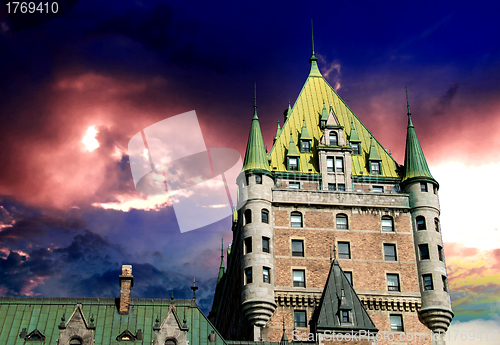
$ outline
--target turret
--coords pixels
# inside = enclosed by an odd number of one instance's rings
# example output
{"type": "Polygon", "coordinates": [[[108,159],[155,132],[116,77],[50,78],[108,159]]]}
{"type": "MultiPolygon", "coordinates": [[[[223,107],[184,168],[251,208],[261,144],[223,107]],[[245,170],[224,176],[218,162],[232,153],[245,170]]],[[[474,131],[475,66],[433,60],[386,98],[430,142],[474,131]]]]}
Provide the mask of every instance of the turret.
{"type": "Polygon", "coordinates": [[[438,197],[439,184],[431,174],[418,139],[412,122],[408,98],[408,92],[407,96],[408,120],[404,168],[401,186],[409,196],[409,200],[411,212],[419,282],[420,286],[422,303],[419,316],[424,324],[434,332],[445,332],[448,328],[454,315],[451,306],[451,302],[448,287],[447,276],[439,217],[440,213],[438,197]]]}
{"type": "Polygon", "coordinates": [[[273,314],[276,307],[274,295],[275,277],[273,249],[274,234],[272,225],[273,211],[271,206],[272,196],[271,190],[274,186],[274,180],[271,173],[257,114],[257,107],[255,98],[254,111],[242,173],[237,182],[244,196],[238,207],[242,216],[240,229],[241,233],[234,237],[239,238],[243,256],[241,263],[243,285],[241,294],[242,306],[247,322],[251,325],[252,333],[248,336],[256,342],[263,338],[262,329],[267,323],[273,314]]]}

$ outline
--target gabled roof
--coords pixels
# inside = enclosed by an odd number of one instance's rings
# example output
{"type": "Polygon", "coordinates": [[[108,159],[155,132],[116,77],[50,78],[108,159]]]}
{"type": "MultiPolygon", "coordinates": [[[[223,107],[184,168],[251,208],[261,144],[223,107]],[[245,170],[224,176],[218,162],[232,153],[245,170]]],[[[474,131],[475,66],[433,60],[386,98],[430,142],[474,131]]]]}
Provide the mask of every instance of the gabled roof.
{"type": "Polygon", "coordinates": [[[431,174],[416,133],[413,123],[412,123],[407,91],[406,90],[408,114],[408,121],[405,154],[404,169],[402,181],[402,184],[420,180],[424,181],[428,181],[438,184],[431,174]]]}
{"type": "Polygon", "coordinates": [[[137,339],[133,344],[151,344],[153,340],[155,319],[157,315],[162,319],[168,314],[170,305],[174,304],[176,312],[182,319],[186,318],[186,325],[189,329],[187,336],[190,345],[227,345],[225,341],[192,300],[146,299],[131,299],[130,312],[126,315],[119,315],[114,298],[56,298],[0,297],[0,344],[19,345],[26,343],[19,336],[23,329],[31,330],[36,329],[45,336],[45,344],[55,344],[59,336],[61,319],[65,315],[66,319],[75,312],[75,308],[80,304],[82,313],[87,319],[94,315],[95,330],[93,330],[95,345],[116,345],[123,344],[115,339],[125,330],[137,335],[139,328],[142,332],[142,340],[137,339]],[[217,334],[216,342],[209,342],[208,336],[213,331],[217,334]]]}
{"type": "Polygon", "coordinates": [[[322,294],[319,309],[315,313],[313,321],[318,331],[325,330],[336,330],[341,331],[360,330],[364,330],[376,332],[378,331],[375,326],[348,280],[336,259],[334,259],[332,263],[326,284],[322,294]],[[351,323],[341,323],[341,310],[345,310],[350,311],[351,323]]]}
{"type": "Polygon", "coordinates": [[[256,97],[255,96],[254,113],[254,117],[253,115],[249,136],[243,167],[244,172],[248,172],[253,170],[262,171],[270,171],[267,155],[263,138],[257,113],[256,97]]]}
{"type": "Polygon", "coordinates": [[[369,157],[369,161],[381,161],[380,155],[379,155],[375,145],[375,143],[372,136],[372,138],[370,140],[370,146],[369,157]]]}
{"type": "MultiPolygon", "coordinates": [[[[368,159],[370,148],[370,139],[372,135],[320,73],[317,64],[317,59],[314,54],[310,59],[311,71],[293,107],[281,129],[281,134],[277,138],[269,155],[271,170],[275,172],[287,172],[286,157],[291,141],[298,142],[303,125],[304,119],[309,133],[312,138],[312,152],[315,159],[311,159],[311,154],[300,154],[299,172],[318,174],[319,170],[317,155],[317,145],[324,132],[319,125],[323,114],[324,104],[332,104],[333,111],[343,129],[346,139],[354,127],[360,143],[360,155],[352,155],[352,176],[369,176],[368,159]]],[[[382,177],[399,178],[396,168],[398,164],[374,138],[374,146],[381,160],[382,177]]]]}

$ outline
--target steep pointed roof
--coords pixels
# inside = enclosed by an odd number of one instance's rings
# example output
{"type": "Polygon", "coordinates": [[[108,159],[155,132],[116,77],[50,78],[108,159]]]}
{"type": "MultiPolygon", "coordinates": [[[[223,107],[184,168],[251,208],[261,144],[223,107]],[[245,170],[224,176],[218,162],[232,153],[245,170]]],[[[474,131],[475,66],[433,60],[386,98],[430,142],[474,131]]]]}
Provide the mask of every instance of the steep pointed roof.
{"type": "Polygon", "coordinates": [[[360,140],[358,136],[357,132],[354,126],[352,120],[351,123],[351,129],[349,137],[349,141],[352,142],[360,142],[360,140]]]}
{"type": "Polygon", "coordinates": [[[281,128],[280,126],[279,119],[277,125],[277,129],[276,133],[275,138],[278,138],[281,132],[281,128]]]}
{"type": "Polygon", "coordinates": [[[315,55],[314,46],[313,26],[313,24],[311,20],[311,24],[312,44],[312,55],[309,61],[311,65],[310,69],[310,73],[309,76],[312,77],[322,77],[322,76],[319,70],[317,63],[318,60],[315,55]]]}
{"type": "Polygon", "coordinates": [[[381,161],[381,159],[374,142],[373,135],[370,140],[370,146],[369,157],[369,161],[381,161]]]}
{"type": "Polygon", "coordinates": [[[298,152],[297,148],[293,139],[293,137],[290,133],[290,140],[289,142],[287,156],[300,156],[299,152],[298,152]]]}
{"type": "Polygon", "coordinates": [[[268,162],[267,155],[259,121],[257,114],[256,95],[255,93],[254,104],[254,117],[253,115],[247,146],[244,162],[243,169],[246,172],[250,171],[255,170],[263,172],[270,172],[270,167],[268,162]]]}
{"type": "Polygon", "coordinates": [[[309,133],[307,129],[306,123],[304,118],[300,138],[302,140],[312,140],[312,138],[309,133]]]}
{"type": "MultiPolygon", "coordinates": [[[[286,159],[291,140],[298,143],[304,119],[308,130],[313,139],[312,152],[314,157],[317,153],[316,143],[320,142],[323,132],[320,125],[320,121],[323,111],[323,103],[327,104],[331,103],[335,115],[344,133],[344,137],[348,137],[354,127],[360,144],[360,152],[369,152],[371,135],[369,131],[340,97],[318,70],[318,75],[310,73],[284,124],[281,129],[281,134],[276,140],[270,153],[270,167],[273,172],[287,172],[286,159]]],[[[374,138],[373,143],[376,147],[380,157],[382,174],[377,177],[382,177],[400,179],[397,169],[397,165],[393,158],[389,155],[378,141],[374,138]]],[[[364,177],[369,176],[368,154],[351,155],[352,176],[364,177]]],[[[319,173],[318,159],[311,159],[310,154],[299,154],[299,173],[319,173]]],[[[310,60],[312,69],[317,60],[314,55],[310,60]]]]}
{"type": "Polygon", "coordinates": [[[223,248],[223,240],[222,238],[221,253],[221,262],[219,270],[218,281],[217,279],[217,283],[218,285],[220,281],[223,277],[225,273],[224,261],[223,248]]]}
{"type": "Polygon", "coordinates": [[[404,171],[403,173],[402,184],[420,180],[427,181],[438,184],[431,174],[416,133],[413,123],[412,123],[407,91],[406,90],[408,114],[408,121],[405,152],[404,171]]]}
{"type": "Polygon", "coordinates": [[[322,112],[321,121],[327,121],[329,117],[329,113],[326,108],[326,106],[323,100],[323,107],[322,112]]]}
{"type": "Polygon", "coordinates": [[[326,284],[322,294],[319,309],[315,313],[313,321],[317,330],[336,330],[341,331],[360,330],[364,330],[376,332],[378,331],[370,317],[363,306],[359,298],[341,268],[336,258],[333,259],[326,284]],[[341,323],[342,318],[341,311],[344,310],[349,311],[350,323],[341,323]]]}

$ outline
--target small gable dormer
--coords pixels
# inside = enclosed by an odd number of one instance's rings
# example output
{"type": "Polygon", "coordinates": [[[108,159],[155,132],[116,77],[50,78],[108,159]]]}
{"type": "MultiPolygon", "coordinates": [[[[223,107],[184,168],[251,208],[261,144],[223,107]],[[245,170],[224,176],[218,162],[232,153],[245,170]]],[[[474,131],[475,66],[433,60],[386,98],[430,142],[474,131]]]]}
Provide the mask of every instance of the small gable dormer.
{"type": "Polygon", "coordinates": [[[93,344],[94,334],[95,327],[93,323],[93,318],[91,319],[91,323],[89,324],[86,319],[83,313],[81,304],[78,304],[70,317],[66,323],[63,315],[61,324],[59,326],[60,331],[59,335],[58,344],[63,345],[78,344],[78,342],[81,344],[93,344]]]}
{"type": "Polygon", "coordinates": [[[45,341],[45,337],[42,333],[42,332],[37,329],[35,329],[31,332],[28,335],[25,327],[23,329],[20,335],[20,338],[24,339],[26,341],[38,341],[42,342],[45,341]]]}
{"type": "Polygon", "coordinates": [[[311,153],[312,151],[312,138],[308,131],[306,126],[305,119],[303,119],[303,124],[300,136],[300,147],[301,153],[311,153]]]}
{"type": "Polygon", "coordinates": [[[136,340],[142,340],[143,338],[142,330],[140,328],[135,335],[130,331],[127,328],[126,330],[116,337],[116,340],[120,342],[132,342],[136,340]]]}
{"type": "Polygon", "coordinates": [[[381,159],[376,147],[375,144],[373,136],[371,138],[370,144],[369,159],[368,157],[369,166],[368,168],[370,175],[382,175],[381,159]]]}
{"type": "MultiPolygon", "coordinates": [[[[184,310],[184,318],[182,324],[177,314],[175,304],[170,304],[167,314],[159,326],[158,323],[158,319],[154,329],[154,336],[153,345],[173,344],[178,345],[188,345],[187,337],[187,333],[189,329],[186,324],[186,320],[185,309],[184,310]]],[[[171,303],[175,303],[174,302],[173,298],[171,303]]]]}
{"type": "Polygon", "coordinates": [[[299,159],[300,155],[294,142],[292,133],[290,133],[290,140],[288,149],[286,159],[287,170],[292,171],[299,171],[299,159]]]}
{"type": "Polygon", "coordinates": [[[353,122],[351,120],[351,129],[349,137],[349,142],[351,146],[352,150],[352,155],[357,155],[361,154],[361,140],[360,140],[353,122]]]}

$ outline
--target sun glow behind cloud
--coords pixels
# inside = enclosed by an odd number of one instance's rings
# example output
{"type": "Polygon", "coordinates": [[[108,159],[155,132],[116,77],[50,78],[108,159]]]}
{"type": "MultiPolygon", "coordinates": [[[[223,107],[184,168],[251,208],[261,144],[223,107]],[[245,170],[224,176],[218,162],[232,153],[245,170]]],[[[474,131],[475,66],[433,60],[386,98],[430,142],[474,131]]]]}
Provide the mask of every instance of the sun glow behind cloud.
{"type": "Polygon", "coordinates": [[[83,145],[84,144],[87,151],[91,152],[93,151],[100,146],[98,140],[97,142],[96,135],[98,134],[98,130],[93,126],[89,126],[82,140],[83,145]]]}

